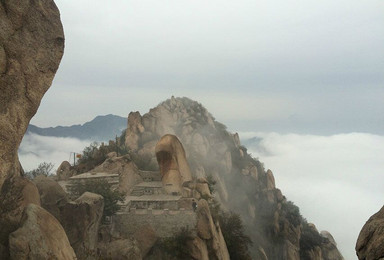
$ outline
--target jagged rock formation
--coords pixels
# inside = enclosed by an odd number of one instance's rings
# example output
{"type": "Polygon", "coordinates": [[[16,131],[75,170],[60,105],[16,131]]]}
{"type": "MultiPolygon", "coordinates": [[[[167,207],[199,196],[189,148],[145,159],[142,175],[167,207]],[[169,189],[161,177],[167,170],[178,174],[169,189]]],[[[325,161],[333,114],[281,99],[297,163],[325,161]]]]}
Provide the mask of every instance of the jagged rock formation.
{"type": "Polygon", "coordinates": [[[356,253],[359,260],[379,260],[384,258],[384,207],[382,207],[377,213],[370,217],[360,232],[356,245],[356,253]]]}
{"type": "Polygon", "coordinates": [[[67,260],[77,259],[72,247],[71,247],[63,229],[59,222],[49,213],[40,207],[34,204],[29,204],[25,209],[23,215],[20,228],[18,229],[9,236],[9,241],[10,255],[11,259],[69,259],[67,260]]]}
{"type": "Polygon", "coordinates": [[[164,135],[159,141],[156,145],[155,150],[157,160],[160,168],[160,172],[162,175],[162,182],[167,193],[170,194],[182,194],[182,186],[187,182],[192,180],[192,178],[187,160],[186,159],[184,148],[176,136],[172,135],[164,135]]]}
{"type": "MultiPolygon", "coordinates": [[[[225,126],[217,122],[203,106],[186,98],[172,98],[151,109],[147,114],[142,116],[137,112],[131,113],[128,118],[128,125],[125,135],[125,143],[135,161],[134,154],[145,155],[140,157],[141,161],[135,160],[143,167],[153,168],[153,161],[156,156],[152,149],[161,137],[168,134],[175,135],[183,144],[190,167],[192,176],[197,179],[210,177],[216,181],[216,197],[225,208],[240,213],[246,225],[248,234],[253,240],[252,256],[256,259],[298,259],[307,255],[311,259],[343,259],[335,246],[329,247],[332,243],[328,237],[323,237],[315,230],[304,232],[308,226],[299,213],[298,208],[286,200],[281,191],[276,188],[272,170],[265,171],[261,162],[252,158],[245,147],[241,146],[238,134],[232,134],[226,131],[225,126]]],[[[196,246],[200,243],[195,241],[196,246]]]]}
{"type": "Polygon", "coordinates": [[[22,0],[20,1],[0,1],[0,8],[0,122],[0,143],[2,148],[0,152],[0,187],[4,181],[7,175],[19,175],[20,169],[17,153],[19,145],[32,117],[36,112],[43,96],[50,86],[63,54],[64,44],[64,36],[58,9],[52,0],[44,0],[36,1],[22,0]]]}
{"type": "Polygon", "coordinates": [[[86,259],[96,251],[98,239],[98,233],[103,213],[104,203],[103,197],[100,195],[88,192],[84,192],[77,200],[68,203],[61,208],[60,217],[60,221],[68,237],[70,243],[76,253],[77,259],[86,259]]]}
{"type": "Polygon", "coordinates": [[[99,226],[100,226],[104,206],[103,197],[99,195],[87,192],[83,194],[77,199],[74,202],[69,199],[67,194],[57,182],[44,176],[38,176],[34,181],[39,191],[41,202],[41,206],[54,216],[60,223],[63,227],[70,243],[79,259],[84,259],[88,256],[93,254],[97,247],[99,226]]]}

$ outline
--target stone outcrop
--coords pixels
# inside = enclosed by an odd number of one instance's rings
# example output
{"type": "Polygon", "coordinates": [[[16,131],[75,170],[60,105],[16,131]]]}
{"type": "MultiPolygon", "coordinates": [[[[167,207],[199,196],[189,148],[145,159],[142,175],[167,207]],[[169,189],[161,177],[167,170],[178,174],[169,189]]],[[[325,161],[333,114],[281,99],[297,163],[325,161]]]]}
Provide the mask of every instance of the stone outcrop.
{"type": "Polygon", "coordinates": [[[42,0],[36,1],[23,0],[19,1],[0,1],[0,8],[0,123],[0,144],[2,148],[0,152],[0,187],[7,176],[19,175],[20,167],[17,154],[19,145],[32,117],[36,112],[43,96],[50,86],[63,54],[64,44],[64,36],[58,9],[52,0],[42,0]]]}
{"type": "Polygon", "coordinates": [[[41,206],[54,216],[54,217],[60,221],[61,217],[61,208],[65,206],[69,201],[68,197],[66,193],[60,185],[55,181],[42,175],[38,175],[33,181],[37,187],[38,191],[39,191],[40,197],[41,206]]]}
{"type": "Polygon", "coordinates": [[[63,161],[59,167],[58,168],[56,172],[56,174],[58,178],[58,180],[67,180],[74,175],[75,175],[75,171],[72,168],[71,164],[67,161],[63,161]]]}
{"type": "Polygon", "coordinates": [[[94,254],[96,250],[98,238],[98,232],[104,208],[104,201],[102,196],[94,193],[86,192],[74,201],[66,204],[60,208],[60,222],[65,230],[71,245],[75,251],[78,258],[85,260],[86,256],[94,254]]]}
{"type": "MultiPolygon", "coordinates": [[[[197,234],[199,238],[205,241],[208,247],[210,252],[212,252],[216,259],[230,259],[227,247],[220,229],[219,225],[216,225],[213,220],[211,215],[207,201],[203,199],[198,202],[197,213],[197,234]]],[[[206,248],[198,243],[199,239],[196,240],[198,241],[194,241],[193,245],[199,245],[200,251],[196,250],[192,251],[195,255],[200,255],[205,258],[205,252],[206,248]]]]}
{"type": "Polygon", "coordinates": [[[358,259],[363,260],[378,260],[384,258],[384,208],[383,206],[379,211],[369,218],[369,219],[365,224],[359,234],[356,245],[356,252],[358,259]]]}
{"type": "Polygon", "coordinates": [[[87,192],[86,192],[74,201],[70,201],[67,195],[60,185],[55,181],[44,176],[40,176],[34,179],[40,195],[41,206],[51,214],[60,222],[64,229],[70,243],[79,259],[82,259],[89,255],[93,255],[96,251],[98,236],[98,231],[101,221],[104,206],[103,197],[99,195],[87,192]]]}
{"type": "Polygon", "coordinates": [[[59,222],[50,214],[42,208],[34,204],[29,204],[24,210],[21,222],[21,227],[14,232],[9,237],[9,250],[11,259],[36,259],[34,260],[43,259],[76,259],[76,256],[66,236],[65,232],[59,222]]]}
{"type": "Polygon", "coordinates": [[[165,135],[160,139],[155,148],[155,152],[162,176],[162,180],[164,187],[168,194],[176,193],[177,194],[182,194],[182,190],[183,184],[187,182],[192,180],[190,169],[187,161],[184,149],[181,143],[177,137],[169,134],[165,135]]]}
{"type": "Polygon", "coordinates": [[[118,158],[115,153],[109,156],[103,163],[92,170],[91,173],[104,172],[110,174],[119,174],[119,190],[124,193],[130,193],[135,185],[140,182],[143,181],[141,177],[138,172],[136,165],[132,161],[129,155],[125,155],[118,158]]]}
{"type": "Polygon", "coordinates": [[[24,178],[17,176],[12,177],[14,178],[8,178],[4,183],[1,189],[0,198],[0,244],[3,250],[1,250],[4,255],[0,255],[1,259],[5,258],[8,254],[8,238],[9,234],[15,231],[20,225],[21,220],[24,209],[29,203],[40,205],[40,200],[39,193],[35,185],[30,181],[24,178]]]}
{"type": "Polygon", "coordinates": [[[323,243],[322,247],[321,247],[323,259],[337,260],[341,260],[345,259],[343,257],[337,248],[337,244],[332,235],[327,231],[321,231],[320,233],[322,237],[326,238],[325,243],[323,243]]]}

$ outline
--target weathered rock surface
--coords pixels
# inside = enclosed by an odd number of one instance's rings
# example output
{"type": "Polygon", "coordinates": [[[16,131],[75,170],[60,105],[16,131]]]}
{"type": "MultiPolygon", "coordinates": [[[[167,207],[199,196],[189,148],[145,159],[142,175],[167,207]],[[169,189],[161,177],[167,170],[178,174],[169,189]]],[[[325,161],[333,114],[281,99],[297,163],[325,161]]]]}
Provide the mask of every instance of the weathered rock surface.
{"type": "Polygon", "coordinates": [[[61,217],[60,209],[64,206],[69,202],[68,196],[61,186],[55,181],[42,175],[38,175],[33,181],[37,187],[38,191],[39,191],[40,197],[41,206],[54,216],[54,217],[60,221],[61,217]]]}
{"type": "Polygon", "coordinates": [[[0,144],[2,148],[0,152],[0,187],[4,181],[7,175],[18,175],[20,171],[17,153],[19,146],[30,120],[37,110],[43,96],[50,86],[63,54],[64,44],[64,36],[58,9],[52,0],[42,0],[36,1],[23,0],[19,1],[0,1],[0,114],[0,144]]]}
{"type": "Polygon", "coordinates": [[[102,196],[92,193],[86,192],[74,201],[70,201],[67,195],[60,185],[55,181],[44,176],[39,176],[33,180],[38,189],[40,196],[41,206],[56,218],[62,225],[68,237],[70,243],[79,259],[83,259],[87,255],[94,255],[97,244],[98,231],[103,213],[104,204],[102,196]]]}
{"type": "Polygon", "coordinates": [[[9,234],[15,231],[20,225],[20,223],[24,209],[28,204],[32,203],[40,206],[40,200],[39,193],[35,185],[30,181],[26,179],[19,176],[15,176],[12,178],[8,178],[4,183],[1,189],[0,200],[0,243],[2,246],[4,255],[7,255],[9,253],[6,253],[8,246],[8,238],[9,234]]]}
{"type": "Polygon", "coordinates": [[[165,190],[170,194],[175,193],[182,194],[182,188],[183,184],[187,182],[192,180],[190,169],[187,161],[184,149],[181,143],[177,137],[169,134],[165,135],[160,139],[155,148],[155,152],[162,176],[162,180],[165,190]]]}
{"type": "MultiPolygon", "coordinates": [[[[227,247],[219,226],[216,226],[212,218],[207,201],[203,199],[198,202],[197,213],[196,211],[197,217],[197,225],[196,225],[198,237],[206,241],[206,243],[210,250],[217,259],[230,259],[227,247]]],[[[205,250],[204,246],[199,246],[201,247],[196,247],[202,250],[198,253],[195,249],[194,254],[196,255],[200,254],[203,258],[205,255],[205,250]]]]}
{"type": "Polygon", "coordinates": [[[94,193],[86,192],[73,202],[69,202],[60,208],[60,217],[59,219],[68,237],[70,243],[75,251],[78,258],[81,259],[86,259],[86,256],[94,254],[97,246],[98,236],[98,232],[104,208],[104,201],[102,196],[94,193]]]}
{"type": "Polygon", "coordinates": [[[132,162],[129,155],[125,155],[120,157],[111,156],[100,165],[93,169],[91,172],[106,172],[110,174],[119,174],[119,190],[124,193],[129,194],[134,186],[139,183],[143,181],[141,177],[138,172],[136,165],[132,162]]]}
{"type": "Polygon", "coordinates": [[[24,210],[20,228],[14,232],[9,237],[9,248],[11,259],[19,260],[22,259],[31,259],[35,260],[46,259],[76,259],[76,256],[69,242],[64,230],[58,221],[50,214],[42,208],[34,204],[29,204],[24,210]]]}
{"type": "Polygon", "coordinates": [[[136,232],[135,232],[133,236],[136,240],[140,249],[141,255],[144,257],[150,250],[154,245],[158,239],[158,238],[155,231],[150,225],[146,225],[136,232]]]}
{"type": "Polygon", "coordinates": [[[384,206],[379,211],[369,218],[369,219],[365,224],[359,234],[356,245],[356,252],[359,260],[378,260],[384,258],[384,206]]]}
{"type": "Polygon", "coordinates": [[[56,174],[58,178],[58,180],[67,180],[75,174],[75,171],[70,168],[72,168],[71,164],[67,161],[63,161],[59,167],[58,168],[56,172],[56,174]]]}
{"type": "Polygon", "coordinates": [[[337,246],[336,242],[331,234],[327,231],[321,231],[320,233],[322,237],[326,238],[326,242],[324,243],[323,244],[321,248],[322,252],[322,255],[323,259],[336,260],[341,260],[345,259],[343,257],[337,248],[337,246]]]}

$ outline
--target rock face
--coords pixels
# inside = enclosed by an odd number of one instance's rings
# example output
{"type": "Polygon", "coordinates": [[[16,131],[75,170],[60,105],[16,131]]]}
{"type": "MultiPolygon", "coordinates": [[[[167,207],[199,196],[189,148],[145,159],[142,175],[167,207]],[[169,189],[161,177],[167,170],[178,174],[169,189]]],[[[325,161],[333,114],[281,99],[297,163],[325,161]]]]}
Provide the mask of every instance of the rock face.
{"type": "Polygon", "coordinates": [[[38,191],[39,191],[40,197],[41,206],[54,216],[56,219],[60,220],[61,216],[60,212],[62,207],[69,203],[69,200],[67,195],[61,186],[55,181],[42,175],[38,175],[33,181],[37,187],[38,191]]]}
{"type": "MultiPolygon", "coordinates": [[[[333,258],[324,258],[325,250],[334,250],[338,251],[335,245],[333,249],[326,249],[327,245],[331,245],[327,237],[317,244],[312,244],[302,239],[302,218],[297,207],[288,201],[276,186],[272,171],[264,169],[263,164],[249,155],[246,148],[241,146],[238,134],[232,134],[226,131],[226,127],[215,120],[211,114],[200,104],[187,98],[173,98],[163,102],[142,116],[137,112],[129,114],[128,125],[125,137],[125,143],[129,150],[139,154],[146,154],[144,161],[140,161],[141,165],[150,165],[153,161],[155,155],[147,152],[149,147],[153,147],[154,140],[158,140],[165,135],[176,136],[184,147],[191,174],[195,178],[211,179],[215,181],[215,197],[224,208],[241,214],[246,229],[253,242],[251,253],[253,259],[298,259],[305,253],[312,254],[314,258],[327,259],[342,259],[335,253],[333,258]],[[319,249],[314,249],[317,245],[319,249]],[[307,242],[309,246],[305,247],[307,242]]],[[[202,181],[197,183],[188,182],[183,186],[184,191],[193,192],[196,198],[209,197],[210,193],[208,185],[202,181]]],[[[156,147],[156,155],[160,165],[160,170],[165,173],[169,170],[177,169],[173,160],[168,152],[161,155],[160,161],[157,152],[169,150],[156,147]]],[[[316,229],[313,234],[321,240],[321,236],[316,229]]],[[[199,245],[199,241],[194,241],[195,248],[199,245]]],[[[204,253],[200,256],[204,258],[204,253]]]]}
{"type": "Polygon", "coordinates": [[[42,0],[36,1],[22,0],[20,1],[0,1],[0,8],[0,122],[0,144],[2,148],[0,152],[0,187],[8,175],[18,175],[20,171],[17,153],[19,145],[26,130],[30,120],[37,110],[43,96],[50,86],[63,54],[64,44],[64,36],[58,9],[52,0],[42,0]]]}
{"type": "Polygon", "coordinates": [[[96,250],[98,238],[98,232],[103,212],[104,202],[102,195],[86,192],[73,202],[69,202],[60,208],[60,217],[59,219],[68,237],[70,243],[79,259],[86,259],[86,256],[93,255],[96,250]]]}
{"type": "Polygon", "coordinates": [[[370,260],[383,259],[384,257],[384,207],[382,207],[379,212],[370,217],[370,218],[363,227],[361,231],[357,240],[356,247],[356,252],[359,260],[370,260]]]}
{"type": "Polygon", "coordinates": [[[92,170],[91,172],[105,172],[111,174],[119,174],[119,190],[125,194],[129,194],[134,186],[138,183],[143,181],[141,177],[138,172],[136,165],[132,161],[129,155],[125,155],[118,158],[115,153],[111,153],[108,157],[103,163],[92,170]]]}
{"type": "Polygon", "coordinates": [[[9,234],[15,231],[20,225],[21,220],[24,209],[28,204],[32,203],[40,206],[40,199],[38,191],[35,185],[30,181],[24,178],[17,176],[14,177],[7,179],[4,183],[1,189],[0,200],[0,244],[3,249],[2,251],[3,255],[0,254],[0,259],[6,258],[8,254],[8,238],[9,234]]]}
{"type": "Polygon", "coordinates": [[[173,135],[164,135],[159,141],[156,145],[155,150],[157,160],[160,168],[160,172],[162,175],[162,180],[164,188],[168,194],[182,194],[182,188],[183,184],[187,182],[192,180],[190,169],[186,158],[184,149],[181,143],[177,137],[173,135]]]}
{"type": "Polygon", "coordinates": [[[98,232],[103,212],[104,204],[102,196],[87,192],[74,201],[70,201],[67,195],[58,183],[53,180],[43,176],[40,176],[34,179],[39,192],[41,200],[41,206],[54,216],[60,223],[63,227],[70,243],[79,259],[85,259],[86,257],[94,254],[96,250],[98,237],[98,232]]]}
{"type": "MultiPolygon", "coordinates": [[[[208,203],[203,199],[198,202],[197,213],[197,228],[198,240],[195,239],[193,245],[200,245],[200,240],[206,241],[207,246],[211,254],[211,258],[224,260],[226,259],[230,259],[227,247],[222,234],[219,225],[216,226],[212,218],[209,208],[208,203]]],[[[206,253],[206,249],[203,245],[197,248],[201,249],[191,251],[197,253],[205,258],[206,253]]]]}
{"type": "Polygon", "coordinates": [[[76,255],[71,247],[64,231],[59,222],[50,214],[42,208],[34,204],[29,204],[24,211],[21,223],[21,227],[10,235],[9,242],[10,253],[11,259],[58,259],[76,259],[76,255]]]}

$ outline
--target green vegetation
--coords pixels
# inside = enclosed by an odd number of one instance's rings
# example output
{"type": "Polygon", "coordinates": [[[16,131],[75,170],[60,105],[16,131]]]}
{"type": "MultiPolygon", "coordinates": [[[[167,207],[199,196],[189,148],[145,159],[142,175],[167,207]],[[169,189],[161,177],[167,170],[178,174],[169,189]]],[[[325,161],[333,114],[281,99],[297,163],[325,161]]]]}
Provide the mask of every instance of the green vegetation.
{"type": "Polygon", "coordinates": [[[303,221],[303,218],[300,213],[299,207],[298,207],[291,201],[287,201],[284,203],[282,203],[282,211],[287,220],[295,226],[296,226],[300,225],[303,221]]]}
{"type": "Polygon", "coordinates": [[[326,239],[321,236],[315,229],[308,224],[306,220],[305,219],[302,223],[302,230],[300,240],[300,251],[302,252],[313,249],[314,248],[321,245],[326,239]]]}
{"type": "Polygon", "coordinates": [[[185,227],[180,230],[173,235],[172,237],[160,239],[157,243],[157,246],[163,251],[173,258],[178,259],[191,259],[190,252],[189,254],[190,251],[188,247],[188,241],[191,241],[193,238],[190,236],[191,232],[188,227],[185,227]]]}
{"type": "Polygon", "coordinates": [[[82,195],[85,192],[90,192],[98,194],[104,197],[104,206],[103,217],[110,216],[114,215],[120,208],[117,202],[124,202],[124,194],[116,190],[112,190],[112,185],[105,180],[88,180],[85,182],[79,182],[74,185],[70,188],[70,191],[73,195],[78,196],[82,195]]]}
{"type": "Polygon", "coordinates": [[[52,170],[54,166],[54,164],[45,162],[43,162],[39,164],[37,168],[27,172],[25,172],[25,176],[30,179],[33,179],[39,175],[42,175],[47,176],[52,175],[52,170]]]}
{"type": "Polygon", "coordinates": [[[240,215],[233,212],[222,212],[219,216],[219,221],[222,232],[230,255],[230,259],[234,260],[238,260],[251,259],[248,246],[249,247],[252,243],[251,239],[245,234],[244,226],[240,215]]]}
{"type": "MultiPolygon", "coordinates": [[[[227,245],[228,251],[231,259],[238,260],[251,259],[250,255],[249,248],[252,244],[252,240],[245,233],[245,229],[240,215],[232,211],[228,212],[222,211],[220,204],[213,198],[208,200],[208,203],[213,220],[219,222],[224,239],[227,245]]],[[[208,175],[207,178],[209,186],[212,194],[214,191],[214,186],[216,183],[211,176],[208,175]]]]}
{"type": "Polygon", "coordinates": [[[108,153],[112,152],[116,152],[120,156],[124,155],[128,153],[123,142],[123,146],[118,144],[121,143],[122,137],[117,139],[118,143],[117,145],[115,141],[109,141],[108,145],[103,144],[105,143],[100,144],[96,142],[91,143],[89,146],[85,147],[81,156],[78,161],[78,163],[76,166],[78,172],[86,172],[94,168],[102,163],[106,160],[108,153]]]}

